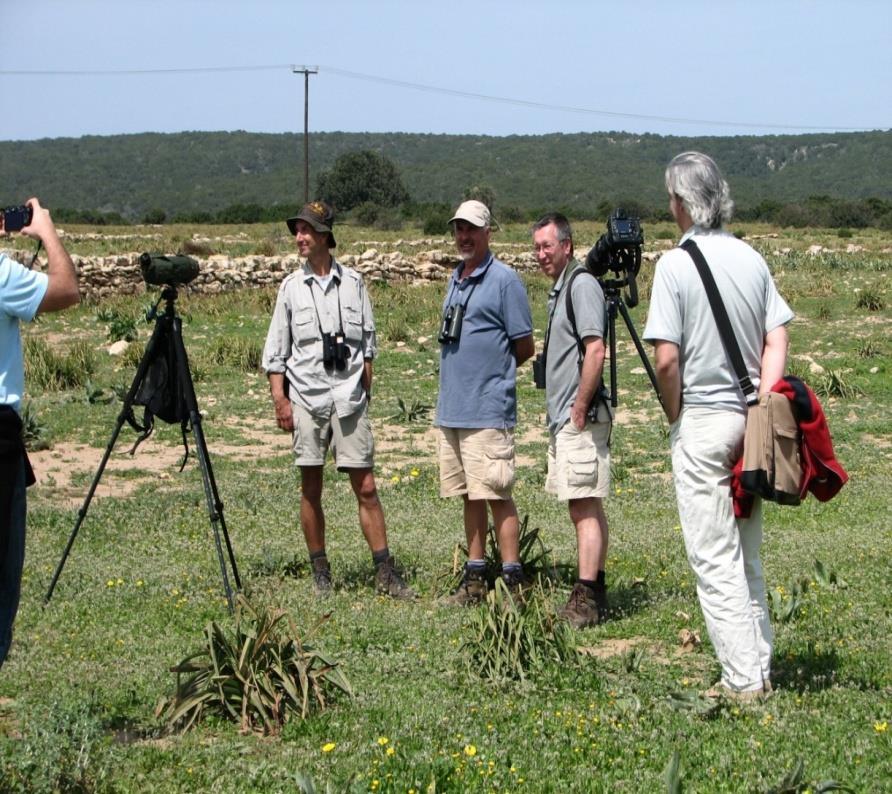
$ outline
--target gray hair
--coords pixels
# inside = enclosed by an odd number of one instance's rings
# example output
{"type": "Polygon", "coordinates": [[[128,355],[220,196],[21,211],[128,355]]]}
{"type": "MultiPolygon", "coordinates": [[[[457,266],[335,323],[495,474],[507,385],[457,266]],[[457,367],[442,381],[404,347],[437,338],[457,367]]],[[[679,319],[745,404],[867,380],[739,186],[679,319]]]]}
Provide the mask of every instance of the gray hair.
{"type": "Polygon", "coordinates": [[[699,152],[689,151],[677,155],[669,164],[665,173],[665,181],[668,191],[679,198],[695,225],[712,229],[719,228],[731,218],[734,206],[728,185],[715,162],[708,156],[699,152]]]}
{"type": "Polygon", "coordinates": [[[562,213],[556,212],[551,212],[542,216],[535,222],[531,228],[533,234],[537,231],[553,224],[556,230],[558,242],[570,241],[571,247],[571,252],[573,245],[572,232],[569,220],[562,213]]]}
{"type": "Polygon", "coordinates": [[[542,216],[535,222],[531,228],[531,232],[533,233],[551,224],[556,227],[558,241],[562,242],[566,240],[572,241],[572,233],[569,221],[562,213],[556,212],[551,212],[542,216]]]}

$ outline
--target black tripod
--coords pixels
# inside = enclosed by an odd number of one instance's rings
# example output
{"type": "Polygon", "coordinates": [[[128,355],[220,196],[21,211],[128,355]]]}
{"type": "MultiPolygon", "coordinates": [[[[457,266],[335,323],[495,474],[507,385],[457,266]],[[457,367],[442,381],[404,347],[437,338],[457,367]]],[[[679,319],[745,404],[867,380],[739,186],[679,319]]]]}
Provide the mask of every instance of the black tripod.
{"type": "Polygon", "coordinates": [[[205,495],[225,592],[230,611],[234,609],[233,594],[222,549],[221,533],[225,542],[234,581],[237,589],[242,589],[232,547],[223,516],[223,505],[219,496],[201,425],[201,419],[182,335],[182,320],[176,315],[175,306],[177,291],[173,285],[167,284],[148,318],[155,318],[155,326],[130,388],[124,400],[122,409],[100,464],[85,499],[45,597],[45,603],[49,602],[68,556],[123,425],[131,416],[135,399],[155,358],[168,352],[170,362],[175,364],[176,379],[180,393],[178,397],[187,412],[203,481],[205,495]],[[157,312],[162,299],[166,302],[163,314],[157,312]]]}
{"type": "Polygon", "coordinates": [[[610,356],[610,403],[613,408],[617,408],[616,329],[616,319],[617,313],[621,314],[631,338],[643,363],[657,398],[662,406],[662,400],[654,371],[635,328],[620,288],[628,283],[629,289],[628,306],[634,307],[638,302],[637,286],[634,277],[627,280],[599,279],[605,295],[607,315],[607,333],[610,356]]]}

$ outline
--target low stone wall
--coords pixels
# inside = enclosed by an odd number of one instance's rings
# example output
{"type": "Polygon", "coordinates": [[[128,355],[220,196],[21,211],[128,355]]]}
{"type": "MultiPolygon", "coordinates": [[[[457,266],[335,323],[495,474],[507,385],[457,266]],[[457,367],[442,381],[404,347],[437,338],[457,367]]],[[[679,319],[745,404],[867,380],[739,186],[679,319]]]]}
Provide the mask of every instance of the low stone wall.
{"type": "MultiPolygon", "coordinates": [[[[297,253],[281,256],[253,256],[235,257],[218,254],[196,258],[200,265],[199,276],[188,286],[191,291],[210,294],[250,287],[277,286],[286,275],[301,266],[302,260],[297,253]]],[[[384,252],[370,246],[358,254],[337,254],[338,261],[362,274],[367,282],[398,282],[421,283],[447,279],[458,262],[454,252],[439,247],[410,255],[399,251],[384,252]]],[[[140,294],[146,291],[139,264],[139,251],[115,255],[89,257],[73,256],[83,297],[96,299],[125,294],[140,294]]],[[[533,272],[539,269],[532,251],[523,244],[493,245],[496,256],[519,272],[533,272]]],[[[644,259],[655,259],[660,252],[644,252],[644,259]]],[[[8,251],[9,255],[22,260],[21,252],[8,251]]],[[[42,258],[34,267],[41,270],[46,268],[42,258]]]]}
{"type": "MultiPolygon", "coordinates": [[[[200,265],[200,275],[188,286],[191,291],[210,294],[250,287],[277,286],[286,274],[301,266],[302,259],[295,253],[284,256],[258,256],[230,257],[222,254],[196,258],[200,265]]],[[[451,252],[436,249],[408,256],[400,252],[382,253],[371,247],[360,254],[338,255],[338,261],[360,272],[368,282],[420,282],[446,280],[458,262],[451,252]]],[[[73,256],[82,295],[87,298],[98,299],[116,295],[141,293],[146,291],[139,264],[139,252],[118,255],[89,257],[73,256]]],[[[531,252],[512,254],[498,252],[498,257],[519,271],[532,271],[538,268],[531,252]]],[[[38,263],[35,267],[42,270],[46,263],[38,263]]]]}

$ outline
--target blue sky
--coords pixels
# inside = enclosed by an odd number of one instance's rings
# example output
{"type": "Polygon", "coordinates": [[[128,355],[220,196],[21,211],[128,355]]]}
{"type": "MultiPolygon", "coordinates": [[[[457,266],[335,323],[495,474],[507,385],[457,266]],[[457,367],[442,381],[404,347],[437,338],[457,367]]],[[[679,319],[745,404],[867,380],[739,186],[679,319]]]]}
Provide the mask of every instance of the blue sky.
{"type": "Polygon", "coordinates": [[[737,2],[576,1],[530,2],[352,0],[236,2],[232,0],[0,0],[0,90],[4,99],[0,140],[14,140],[155,131],[234,130],[299,133],[303,128],[303,77],[292,73],[291,65],[320,67],[310,79],[310,131],[393,131],[498,135],[620,130],[685,136],[789,133],[892,128],[892,4],[889,0],[737,2]]]}

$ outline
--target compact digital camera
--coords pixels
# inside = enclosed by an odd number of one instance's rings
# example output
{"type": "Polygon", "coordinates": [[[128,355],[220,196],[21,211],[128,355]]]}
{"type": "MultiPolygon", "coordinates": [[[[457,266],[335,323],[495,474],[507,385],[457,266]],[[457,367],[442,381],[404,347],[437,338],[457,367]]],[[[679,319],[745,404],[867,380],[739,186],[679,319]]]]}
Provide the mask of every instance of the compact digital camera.
{"type": "Polygon", "coordinates": [[[4,228],[6,232],[18,231],[27,226],[31,223],[33,216],[32,206],[24,205],[19,206],[7,207],[0,211],[4,220],[4,228]]]}

